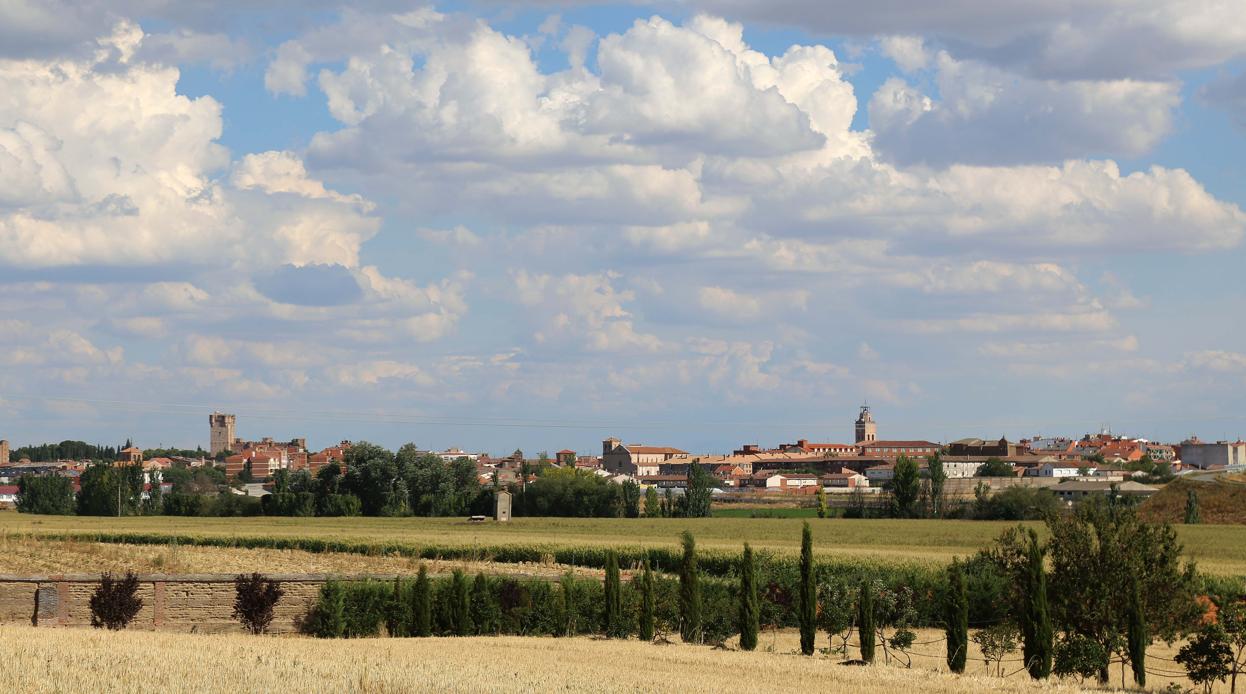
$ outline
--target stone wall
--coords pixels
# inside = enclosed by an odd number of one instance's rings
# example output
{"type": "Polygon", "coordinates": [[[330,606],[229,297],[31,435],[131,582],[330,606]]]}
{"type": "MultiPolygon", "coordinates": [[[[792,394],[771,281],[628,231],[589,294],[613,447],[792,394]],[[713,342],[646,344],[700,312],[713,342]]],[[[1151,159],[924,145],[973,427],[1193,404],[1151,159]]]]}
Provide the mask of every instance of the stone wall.
{"type": "MultiPolygon", "coordinates": [[[[138,596],[143,602],[142,608],[128,628],[180,632],[216,632],[241,631],[241,626],[232,614],[235,591],[233,575],[204,574],[200,575],[141,575],[138,596]]],[[[42,627],[73,627],[90,626],[89,601],[98,584],[99,575],[27,576],[0,575],[0,624],[32,624],[42,627]]],[[[330,577],[323,575],[270,575],[270,579],[279,581],[285,593],[275,608],[275,617],[269,631],[280,633],[296,631],[311,609],[322,585],[330,577]]],[[[344,581],[370,578],[393,581],[392,576],[336,577],[344,581]]]]}

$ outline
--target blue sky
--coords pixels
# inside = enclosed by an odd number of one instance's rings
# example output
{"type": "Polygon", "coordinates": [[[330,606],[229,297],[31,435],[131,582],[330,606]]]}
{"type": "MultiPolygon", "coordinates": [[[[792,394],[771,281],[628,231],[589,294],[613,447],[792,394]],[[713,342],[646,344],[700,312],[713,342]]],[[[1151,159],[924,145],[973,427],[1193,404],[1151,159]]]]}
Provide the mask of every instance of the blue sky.
{"type": "Polygon", "coordinates": [[[316,447],[347,438],[493,451],[594,450],[606,435],[720,453],[743,443],[849,439],[857,405],[870,401],[884,437],[948,440],[968,436],[1076,435],[1101,428],[1165,440],[1246,436],[1246,335],[1241,277],[1246,188],[1246,18],[1213,0],[1089,2],[1076,6],[965,2],[940,6],[892,0],[866,8],[843,2],[703,0],[648,4],[489,2],[428,5],[406,2],[181,5],[120,2],[14,3],[0,14],[0,190],[0,436],[18,444],[67,438],[206,446],[204,416],[215,408],[238,413],[242,436],[308,437],[316,447]]]}

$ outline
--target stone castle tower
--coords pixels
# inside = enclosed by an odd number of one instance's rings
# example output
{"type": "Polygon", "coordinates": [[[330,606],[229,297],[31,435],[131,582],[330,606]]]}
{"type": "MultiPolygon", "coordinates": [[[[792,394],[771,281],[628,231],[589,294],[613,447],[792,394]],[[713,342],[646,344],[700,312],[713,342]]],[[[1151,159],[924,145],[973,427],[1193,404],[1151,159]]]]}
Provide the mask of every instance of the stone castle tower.
{"type": "Polygon", "coordinates": [[[855,424],[855,443],[860,444],[873,442],[877,440],[877,425],[874,420],[868,405],[863,405],[860,409],[860,413],[855,424]]]}
{"type": "Polygon", "coordinates": [[[236,438],[235,433],[236,419],[235,415],[214,412],[209,416],[210,430],[210,453],[213,457],[222,451],[229,450],[236,438]]]}
{"type": "Polygon", "coordinates": [[[0,440],[0,465],[8,465],[10,462],[10,443],[6,440],[0,440]]]}

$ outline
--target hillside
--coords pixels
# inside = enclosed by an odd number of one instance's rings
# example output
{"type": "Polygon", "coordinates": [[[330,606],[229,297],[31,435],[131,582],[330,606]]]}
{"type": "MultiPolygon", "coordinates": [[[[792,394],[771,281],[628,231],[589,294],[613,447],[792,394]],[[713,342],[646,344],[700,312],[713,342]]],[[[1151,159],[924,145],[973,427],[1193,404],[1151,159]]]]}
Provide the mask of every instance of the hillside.
{"type": "Polygon", "coordinates": [[[1147,520],[1180,523],[1184,521],[1186,504],[1189,490],[1197,492],[1201,519],[1203,524],[1246,524],[1246,484],[1230,481],[1203,482],[1179,479],[1166,485],[1157,493],[1141,505],[1140,512],[1147,520]]]}

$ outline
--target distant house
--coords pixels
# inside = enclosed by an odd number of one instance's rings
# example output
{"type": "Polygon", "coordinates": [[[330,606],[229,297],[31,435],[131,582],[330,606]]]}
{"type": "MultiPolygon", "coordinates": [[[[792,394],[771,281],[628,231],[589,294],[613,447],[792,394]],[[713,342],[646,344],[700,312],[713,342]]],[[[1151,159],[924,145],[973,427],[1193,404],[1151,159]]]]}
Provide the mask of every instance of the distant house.
{"type": "Polygon", "coordinates": [[[852,444],[826,443],[813,443],[801,438],[795,444],[782,444],[779,449],[785,452],[796,452],[813,453],[832,456],[849,456],[857,454],[857,446],[852,444]]]}
{"type": "Polygon", "coordinates": [[[126,465],[138,463],[142,463],[144,458],[142,449],[132,446],[118,451],[116,463],[126,465]]]}
{"type": "Polygon", "coordinates": [[[865,470],[865,476],[871,486],[881,486],[891,481],[894,477],[895,464],[889,463],[870,467],[865,470]]]}
{"type": "Polygon", "coordinates": [[[610,438],[603,441],[602,469],[614,474],[623,474],[638,477],[658,475],[660,464],[677,459],[687,459],[689,455],[686,451],[670,447],[650,446],[635,444],[623,444],[619,439],[610,438]]]}
{"type": "Polygon", "coordinates": [[[903,456],[914,457],[927,457],[941,451],[941,446],[934,442],[916,440],[912,441],[872,441],[860,444],[858,448],[861,456],[895,457],[903,456]]]}
{"type": "Polygon", "coordinates": [[[577,455],[576,451],[565,449],[555,453],[555,462],[561,466],[570,467],[577,465],[577,455]]]}
{"type": "Polygon", "coordinates": [[[839,488],[854,489],[860,487],[869,487],[869,481],[866,476],[855,472],[847,471],[848,472],[833,473],[825,475],[821,478],[823,486],[830,488],[839,488]]]}
{"type": "Polygon", "coordinates": [[[1042,464],[1036,470],[1036,476],[1053,478],[1076,477],[1085,474],[1093,475],[1097,470],[1097,466],[1093,464],[1081,463],[1074,461],[1050,461],[1042,464]]]}
{"type": "Polygon", "coordinates": [[[1214,443],[1204,443],[1195,439],[1191,439],[1182,443],[1180,447],[1180,456],[1183,464],[1192,467],[1202,469],[1209,469],[1219,467],[1246,465],[1246,442],[1239,440],[1235,442],[1221,441],[1214,443]]]}
{"type": "Polygon", "coordinates": [[[16,498],[18,494],[19,485],[0,485],[0,507],[11,508],[16,505],[16,498]]]}
{"type": "Polygon", "coordinates": [[[778,473],[769,476],[765,481],[765,486],[768,491],[781,490],[779,491],[795,492],[807,489],[814,490],[819,484],[818,475],[794,473],[778,473]]]}
{"type": "Polygon", "coordinates": [[[1113,486],[1120,496],[1145,499],[1157,492],[1158,488],[1131,481],[1118,482],[1102,481],[1066,481],[1049,488],[1062,500],[1069,504],[1074,504],[1091,497],[1111,494],[1113,486]]]}
{"type": "Polygon", "coordinates": [[[444,462],[452,462],[460,459],[465,458],[473,462],[477,461],[479,457],[479,453],[469,453],[457,448],[450,448],[444,451],[430,453],[440,458],[444,462]]]}

